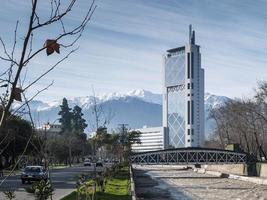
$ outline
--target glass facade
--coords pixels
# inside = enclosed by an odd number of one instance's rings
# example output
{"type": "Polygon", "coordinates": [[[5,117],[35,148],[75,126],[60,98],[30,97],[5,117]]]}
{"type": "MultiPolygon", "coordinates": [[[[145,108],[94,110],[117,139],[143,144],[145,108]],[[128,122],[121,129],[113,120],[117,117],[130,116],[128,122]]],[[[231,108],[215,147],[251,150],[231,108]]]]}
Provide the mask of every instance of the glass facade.
{"type": "Polygon", "coordinates": [[[183,51],[179,51],[178,53],[172,54],[168,56],[167,57],[165,61],[165,86],[168,87],[174,86],[177,85],[184,84],[185,80],[185,52],[183,51]]]}
{"type": "Polygon", "coordinates": [[[175,148],[184,147],[185,143],[185,118],[184,118],[186,106],[185,108],[184,91],[185,90],[175,90],[173,91],[168,91],[168,111],[167,109],[168,114],[168,118],[169,138],[169,144],[170,146],[175,148]]]}
{"type": "Polygon", "coordinates": [[[185,51],[180,51],[176,53],[168,56],[167,56],[165,64],[165,84],[167,88],[168,103],[167,104],[167,121],[169,133],[169,137],[168,139],[169,143],[169,147],[179,148],[185,146],[185,115],[186,111],[185,98],[185,58],[185,51]]]}

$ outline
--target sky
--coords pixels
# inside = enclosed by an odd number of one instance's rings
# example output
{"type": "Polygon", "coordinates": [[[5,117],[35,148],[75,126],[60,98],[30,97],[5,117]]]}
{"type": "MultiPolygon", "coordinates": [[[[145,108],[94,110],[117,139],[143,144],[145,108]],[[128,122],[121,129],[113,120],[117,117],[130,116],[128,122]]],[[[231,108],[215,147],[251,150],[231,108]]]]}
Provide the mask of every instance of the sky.
{"type": "MultiPolygon", "coordinates": [[[[258,81],[267,80],[267,42],[266,38],[267,28],[267,0],[223,0],[217,1],[209,0],[96,0],[97,8],[84,32],[82,37],[78,43],[79,50],[26,92],[29,97],[53,81],[55,82],[49,89],[40,94],[37,98],[46,101],[55,100],[65,97],[69,98],[92,95],[92,85],[97,94],[116,92],[126,92],[136,89],[144,89],[156,93],[161,93],[162,87],[162,72],[163,56],[167,49],[183,46],[188,42],[188,27],[191,23],[196,33],[196,43],[201,46],[202,66],[205,70],[205,92],[231,97],[241,97],[253,95],[253,90],[257,85],[258,81]]],[[[4,40],[8,50],[11,50],[16,20],[19,20],[17,48],[15,55],[19,55],[21,46],[28,22],[31,0],[20,1],[16,0],[0,0],[0,37],[4,40]]],[[[25,86],[68,52],[64,49],[61,49],[61,53],[48,56],[44,53],[35,58],[28,66],[25,81],[25,86]]],[[[67,16],[64,22],[69,29],[79,22],[92,0],[78,0],[70,16],[67,16]]],[[[44,28],[35,33],[33,48],[41,47],[45,40],[54,36],[59,31],[58,27],[54,26],[50,28],[44,28]]],[[[43,0],[38,5],[38,11],[43,20],[48,16],[50,7],[46,5],[43,0]]],[[[4,63],[0,61],[0,73],[4,68],[4,63]]],[[[3,50],[0,46],[0,54],[3,55],[3,50]]]]}

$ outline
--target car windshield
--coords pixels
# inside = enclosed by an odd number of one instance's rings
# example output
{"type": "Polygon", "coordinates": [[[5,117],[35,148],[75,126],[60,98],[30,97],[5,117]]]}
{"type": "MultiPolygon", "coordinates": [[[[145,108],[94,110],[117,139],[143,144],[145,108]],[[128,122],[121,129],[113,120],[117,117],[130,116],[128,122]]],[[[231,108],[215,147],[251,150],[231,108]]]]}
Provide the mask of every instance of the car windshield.
{"type": "Polygon", "coordinates": [[[102,163],[96,163],[96,167],[103,167],[102,163]]]}
{"type": "Polygon", "coordinates": [[[37,173],[41,172],[41,168],[39,167],[26,167],[24,171],[27,172],[37,172],[37,173]]]}

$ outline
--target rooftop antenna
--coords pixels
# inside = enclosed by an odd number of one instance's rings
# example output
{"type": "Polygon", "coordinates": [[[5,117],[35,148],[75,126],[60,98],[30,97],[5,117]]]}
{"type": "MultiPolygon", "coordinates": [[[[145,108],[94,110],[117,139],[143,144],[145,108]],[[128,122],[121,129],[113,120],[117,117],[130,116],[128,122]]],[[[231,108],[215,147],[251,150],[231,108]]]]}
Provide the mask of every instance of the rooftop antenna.
{"type": "Polygon", "coordinates": [[[192,25],[190,23],[189,28],[189,44],[191,44],[192,32],[192,25]]]}
{"type": "Polygon", "coordinates": [[[189,44],[192,45],[190,44],[195,44],[195,31],[193,30],[192,32],[192,26],[190,23],[189,28],[189,44]]]}

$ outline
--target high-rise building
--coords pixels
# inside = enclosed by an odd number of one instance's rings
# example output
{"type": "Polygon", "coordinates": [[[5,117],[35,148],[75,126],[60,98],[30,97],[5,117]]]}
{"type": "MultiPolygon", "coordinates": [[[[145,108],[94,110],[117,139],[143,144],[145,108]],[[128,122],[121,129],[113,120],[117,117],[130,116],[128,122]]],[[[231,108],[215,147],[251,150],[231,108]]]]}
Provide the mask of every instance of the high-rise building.
{"type": "Polygon", "coordinates": [[[163,126],[166,127],[165,142],[165,148],[199,147],[203,145],[204,139],[204,69],[201,68],[201,61],[200,46],[195,44],[195,31],[192,31],[192,27],[190,24],[189,29],[189,42],[184,46],[168,50],[164,58],[164,76],[163,99],[163,126]]]}

